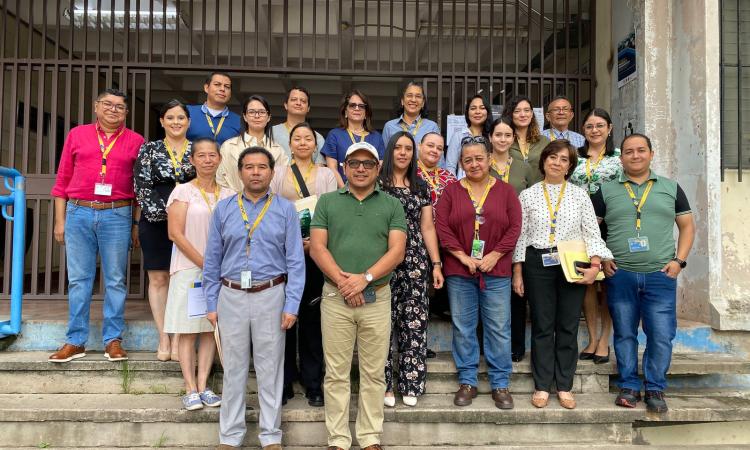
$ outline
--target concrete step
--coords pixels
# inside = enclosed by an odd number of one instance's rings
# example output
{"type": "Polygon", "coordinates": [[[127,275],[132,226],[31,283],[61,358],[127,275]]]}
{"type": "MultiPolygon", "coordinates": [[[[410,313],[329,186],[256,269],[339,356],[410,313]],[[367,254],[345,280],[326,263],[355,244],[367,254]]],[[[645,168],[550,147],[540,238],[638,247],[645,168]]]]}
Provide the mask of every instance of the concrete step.
{"type": "MultiPolygon", "coordinates": [[[[740,397],[668,397],[670,411],[663,415],[650,415],[642,404],[633,409],[615,407],[612,394],[582,394],[577,396],[578,408],[565,411],[553,398],[547,408],[537,409],[530,404],[529,395],[516,395],[516,409],[503,411],[496,408],[489,395],[481,395],[468,407],[460,408],[452,405],[452,395],[430,394],[422,397],[416,407],[399,406],[385,410],[384,446],[453,446],[470,447],[511,445],[576,444],[631,444],[636,434],[635,429],[651,425],[658,427],[706,423],[718,428],[750,421],[750,400],[740,397]]],[[[218,408],[189,412],[182,409],[179,396],[162,394],[141,395],[123,394],[0,394],[0,431],[4,444],[19,447],[37,446],[41,443],[63,447],[145,447],[159,443],[163,446],[209,447],[216,444],[218,433],[218,408]]],[[[302,398],[296,397],[284,408],[282,423],[285,445],[325,447],[326,437],[323,408],[310,408],[302,398]]],[[[732,433],[723,432],[713,444],[740,444],[750,442],[750,428],[741,425],[732,433]]],[[[257,398],[249,395],[249,403],[254,409],[247,411],[248,433],[246,445],[257,445],[257,398]]],[[[353,400],[352,412],[357,408],[353,400]]]]}
{"type": "MultiPolygon", "coordinates": [[[[587,444],[584,448],[592,450],[643,450],[645,444],[587,444]]],[[[480,447],[484,450],[549,450],[551,445],[490,445],[480,447]]],[[[720,445],[689,445],[690,450],[747,450],[747,445],[720,445]]],[[[129,446],[128,449],[148,449],[159,448],[163,450],[206,450],[206,447],[174,447],[167,445],[160,445],[156,446],[152,444],[147,446],[129,446]]],[[[43,448],[72,448],[70,447],[37,445],[32,447],[0,447],[0,450],[27,450],[43,448]]],[[[669,445],[649,445],[649,450],[684,450],[685,446],[669,445]]],[[[287,446],[283,450],[320,450],[319,446],[287,446]]],[[[555,444],[554,449],[580,449],[582,445],[576,444],[555,444]]],[[[454,446],[436,446],[430,445],[430,450],[456,450],[462,447],[454,446]]],[[[389,445],[387,450],[413,450],[414,446],[389,445]]],[[[83,447],[75,446],[76,450],[101,450],[97,447],[83,447]]],[[[241,447],[246,450],[263,450],[258,446],[245,446],[241,447]]],[[[359,446],[353,445],[350,450],[362,450],[359,446]]],[[[124,447],[110,447],[114,448],[126,448],[124,447]]]]}
{"type": "MultiPolygon", "coordinates": [[[[84,358],[64,364],[54,364],[47,361],[49,352],[0,352],[0,393],[121,393],[176,394],[184,390],[180,368],[177,362],[163,362],[156,360],[153,353],[131,352],[128,364],[107,362],[99,352],[91,352],[84,358]]],[[[734,389],[746,389],[750,384],[750,360],[732,355],[708,353],[675,353],[669,374],[670,390],[689,393],[708,389],[722,391],[734,389]]],[[[606,393],[610,391],[616,371],[613,354],[611,363],[598,365],[588,361],[580,361],[575,375],[573,391],[580,393],[606,393]]],[[[457,380],[455,365],[449,353],[439,353],[437,358],[428,360],[427,394],[446,394],[455,392],[457,380]]],[[[529,357],[513,365],[511,388],[514,393],[526,393],[534,391],[529,357]]],[[[486,365],[482,359],[479,369],[479,390],[484,393],[489,392],[486,365]]],[[[221,388],[221,367],[217,365],[209,383],[219,392],[221,388]]],[[[248,393],[256,393],[256,384],[252,372],[248,384],[248,393]]],[[[301,393],[302,389],[297,385],[297,391],[301,393]]]]}

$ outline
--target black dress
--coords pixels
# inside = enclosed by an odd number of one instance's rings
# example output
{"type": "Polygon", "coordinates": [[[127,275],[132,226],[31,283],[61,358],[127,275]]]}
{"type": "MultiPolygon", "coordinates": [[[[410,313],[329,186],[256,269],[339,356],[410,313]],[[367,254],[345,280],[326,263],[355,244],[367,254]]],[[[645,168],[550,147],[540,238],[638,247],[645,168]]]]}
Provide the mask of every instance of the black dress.
{"type": "MultiPolygon", "coordinates": [[[[421,231],[421,219],[422,207],[431,206],[431,200],[429,191],[424,183],[420,183],[418,193],[414,195],[409,188],[386,188],[385,191],[399,200],[403,205],[407,221],[407,241],[404,261],[394,270],[390,283],[392,298],[391,312],[392,320],[391,342],[395,341],[399,355],[397,391],[406,396],[419,396],[425,393],[428,310],[428,301],[427,290],[432,268],[421,231]]],[[[387,391],[393,392],[393,346],[391,344],[385,370],[387,391]]]]}

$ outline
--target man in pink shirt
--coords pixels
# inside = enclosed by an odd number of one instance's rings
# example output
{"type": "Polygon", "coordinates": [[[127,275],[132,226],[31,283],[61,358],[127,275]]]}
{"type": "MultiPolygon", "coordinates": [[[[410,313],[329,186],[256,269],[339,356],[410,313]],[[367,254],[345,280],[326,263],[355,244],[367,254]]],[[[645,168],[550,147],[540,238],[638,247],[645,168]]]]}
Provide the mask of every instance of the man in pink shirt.
{"type": "Polygon", "coordinates": [[[96,272],[97,254],[101,257],[101,270],[104,277],[105,291],[103,310],[103,341],[105,348],[104,356],[111,361],[127,360],[127,354],[121,345],[124,322],[128,252],[132,242],[136,244],[135,217],[138,213],[134,204],[133,166],[140,147],[144,142],[143,137],[124,127],[128,109],[126,94],[117,90],[107,89],[99,95],[95,103],[96,123],[72,128],[66,139],[55,184],[50,194],[54,197],[55,213],[54,238],[65,247],[69,286],[69,320],[65,343],[48,361],[61,363],[85,356],[85,345],[89,335],[89,311],[96,272]]]}

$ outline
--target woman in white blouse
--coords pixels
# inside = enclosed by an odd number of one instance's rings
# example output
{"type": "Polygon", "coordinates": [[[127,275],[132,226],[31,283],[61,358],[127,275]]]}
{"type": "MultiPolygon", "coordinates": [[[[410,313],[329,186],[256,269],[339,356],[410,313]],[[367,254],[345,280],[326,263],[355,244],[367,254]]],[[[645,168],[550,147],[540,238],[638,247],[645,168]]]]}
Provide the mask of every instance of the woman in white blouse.
{"type": "Polygon", "coordinates": [[[592,284],[601,269],[601,259],[611,259],[612,255],[602,240],[592,204],[587,191],[566,181],[577,162],[576,149],[566,140],[556,140],[546,146],[540,155],[539,168],[544,177],[542,181],[523,191],[519,198],[522,208],[522,229],[513,257],[513,289],[518,295],[527,297],[530,306],[532,326],[531,347],[532,373],[536,385],[531,404],[539,408],[547,406],[550,390],[556,386],[559,402],[564,408],[571,409],[576,405],[571,389],[578,358],[577,337],[581,308],[587,285],[592,284]],[[592,267],[578,270],[584,277],[575,283],[568,282],[564,275],[557,250],[557,243],[571,240],[584,240],[592,267]]]}

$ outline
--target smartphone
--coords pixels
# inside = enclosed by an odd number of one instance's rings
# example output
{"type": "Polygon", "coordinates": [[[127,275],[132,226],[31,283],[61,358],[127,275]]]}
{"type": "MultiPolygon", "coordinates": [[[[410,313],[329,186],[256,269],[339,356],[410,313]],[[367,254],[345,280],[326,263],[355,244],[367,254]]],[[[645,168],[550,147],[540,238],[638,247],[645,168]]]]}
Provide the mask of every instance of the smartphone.
{"type": "Polygon", "coordinates": [[[591,264],[590,262],[578,261],[574,261],[574,266],[576,270],[576,272],[580,274],[582,273],[580,269],[587,269],[591,268],[591,264]]]}
{"type": "Polygon", "coordinates": [[[375,302],[376,298],[376,295],[375,288],[371,286],[367,286],[363,291],[363,296],[366,304],[367,303],[371,303],[375,302]]]}

